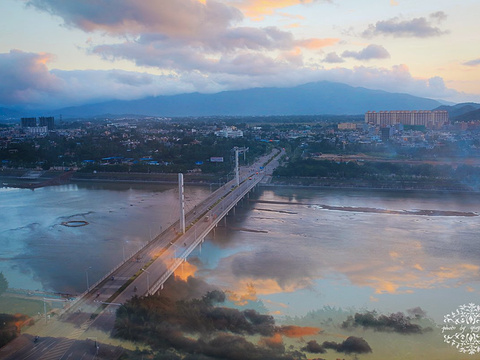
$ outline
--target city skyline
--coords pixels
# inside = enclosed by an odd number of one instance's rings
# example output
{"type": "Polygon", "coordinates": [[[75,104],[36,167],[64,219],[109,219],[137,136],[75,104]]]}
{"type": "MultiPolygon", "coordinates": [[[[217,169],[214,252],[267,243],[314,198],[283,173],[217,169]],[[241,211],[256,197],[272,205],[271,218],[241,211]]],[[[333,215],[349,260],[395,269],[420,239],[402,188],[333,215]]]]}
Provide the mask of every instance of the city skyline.
{"type": "Polygon", "coordinates": [[[480,55],[474,45],[477,39],[475,14],[480,10],[478,2],[468,0],[458,4],[444,0],[418,3],[408,0],[374,0],[368,8],[353,1],[284,0],[280,1],[226,0],[221,1],[193,0],[136,2],[132,0],[116,1],[114,7],[107,1],[66,2],[55,0],[5,0],[0,4],[3,39],[0,49],[0,68],[3,80],[0,89],[0,106],[16,107],[51,108],[120,99],[128,100],[151,96],[195,92],[208,93],[257,87],[288,87],[314,81],[326,80],[374,89],[403,93],[451,102],[480,102],[480,55]]]}

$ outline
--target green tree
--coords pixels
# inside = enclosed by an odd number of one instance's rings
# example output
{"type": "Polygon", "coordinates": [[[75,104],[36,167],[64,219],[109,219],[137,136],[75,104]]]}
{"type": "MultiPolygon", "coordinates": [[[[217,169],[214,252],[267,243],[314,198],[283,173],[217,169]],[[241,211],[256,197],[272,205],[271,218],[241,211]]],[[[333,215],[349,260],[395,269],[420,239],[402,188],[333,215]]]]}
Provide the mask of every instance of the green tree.
{"type": "Polygon", "coordinates": [[[1,295],[7,290],[8,286],[8,282],[3,274],[3,272],[0,272],[0,295],[1,295]]]}

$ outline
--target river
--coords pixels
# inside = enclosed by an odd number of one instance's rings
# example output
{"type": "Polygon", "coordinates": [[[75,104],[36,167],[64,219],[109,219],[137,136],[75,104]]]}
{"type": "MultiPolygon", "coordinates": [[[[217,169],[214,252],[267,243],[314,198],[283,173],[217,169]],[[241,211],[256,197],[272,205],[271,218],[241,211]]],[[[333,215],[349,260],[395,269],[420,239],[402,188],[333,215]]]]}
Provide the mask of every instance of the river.
{"type": "MultiPolygon", "coordinates": [[[[218,227],[191,256],[181,271],[227,291],[229,304],[241,308],[252,308],[272,314],[278,322],[318,328],[323,340],[343,338],[352,334],[366,339],[374,351],[361,357],[372,359],[413,359],[418,358],[459,359],[468,358],[443,341],[441,327],[444,316],[464,304],[478,303],[480,259],[479,210],[480,194],[322,189],[296,189],[280,187],[258,189],[252,197],[236,209],[236,215],[227,217],[227,227],[218,227]],[[370,311],[387,316],[400,312],[423,323],[421,331],[414,334],[399,332],[397,328],[375,324],[347,326],[348,315],[365,314],[370,311]]],[[[11,287],[77,293],[85,290],[87,278],[93,282],[154,235],[176,220],[177,188],[151,185],[87,184],[80,183],[32,190],[1,188],[0,239],[0,267],[11,287]],[[65,227],[65,221],[86,221],[89,225],[78,227],[65,227]]],[[[209,194],[209,187],[186,187],[187,211],[209,194]]],[[[310,338],[292,336],[287,340],[293,343],[310,338]]]]}

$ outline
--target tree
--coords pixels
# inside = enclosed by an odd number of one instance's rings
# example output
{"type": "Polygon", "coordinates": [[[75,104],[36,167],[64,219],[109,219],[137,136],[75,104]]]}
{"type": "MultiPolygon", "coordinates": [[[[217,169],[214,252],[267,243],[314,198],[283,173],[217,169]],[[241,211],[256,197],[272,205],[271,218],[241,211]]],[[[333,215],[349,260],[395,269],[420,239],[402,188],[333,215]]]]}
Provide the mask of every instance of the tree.
{"type": "Polygon", "coordinates": [[[1,295],[7,290],[8,286],[8,282],[3,274],[3,272],[0,272],[0,295],[1,295]]]}

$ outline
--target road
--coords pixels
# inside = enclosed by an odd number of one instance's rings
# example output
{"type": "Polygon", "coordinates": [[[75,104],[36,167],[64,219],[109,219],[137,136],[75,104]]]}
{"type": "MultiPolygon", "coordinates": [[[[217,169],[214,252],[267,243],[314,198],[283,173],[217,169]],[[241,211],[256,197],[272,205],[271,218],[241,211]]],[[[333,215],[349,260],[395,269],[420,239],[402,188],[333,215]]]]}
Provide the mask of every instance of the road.
{"type": "Polygon", "coordinates": [[[137,253],[79,297],[74,303],[67,303],[67,308],[54,316],[46,315],[27,330],[25,334],[15,340],[0,350],[0,359],[15,360],[102,359],[116,359],[122,354],[122,348],[110,336],[114,323],[116,309],[135,295],[142,295],[155,292],[162,287],[163,283],[224,216],[257,184],[270,174],[278,164],[277,159],[284,153],[276,151],[259,159],[253,165],[240,167],[240,185],[236,186],[235,179],[223,185],[186,215],[186,233],[178,234],[179,226],[178,222],[170,226],[152,240],[137,253]],[[259,169],[268,162],[265,169],[259,169]],[[38,340],[34,341],[35,336],[39,336],[38,340]]]}

